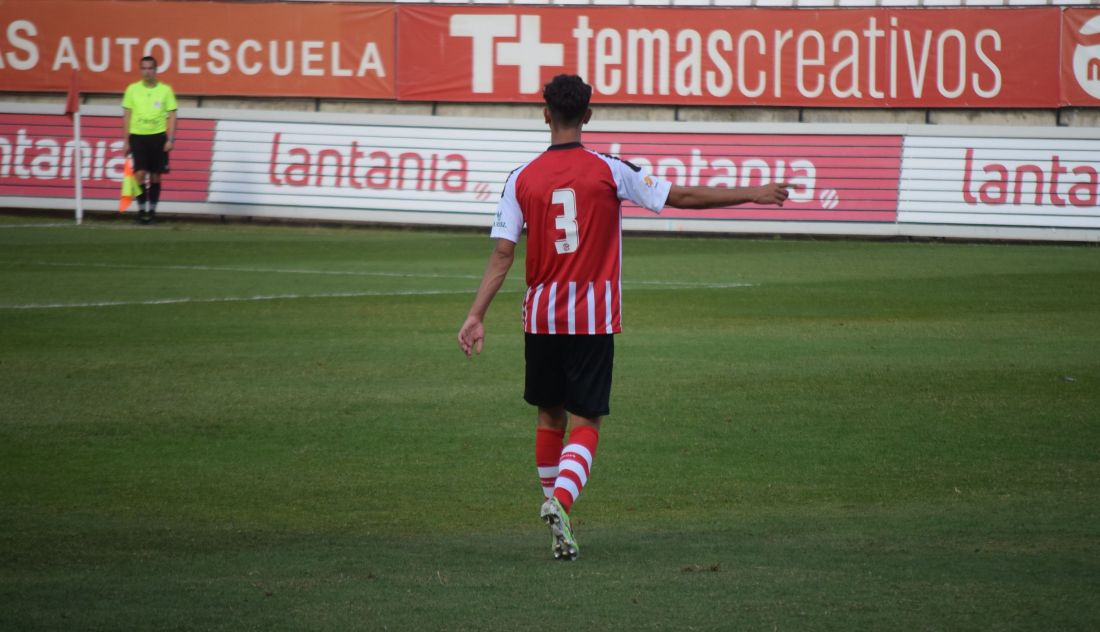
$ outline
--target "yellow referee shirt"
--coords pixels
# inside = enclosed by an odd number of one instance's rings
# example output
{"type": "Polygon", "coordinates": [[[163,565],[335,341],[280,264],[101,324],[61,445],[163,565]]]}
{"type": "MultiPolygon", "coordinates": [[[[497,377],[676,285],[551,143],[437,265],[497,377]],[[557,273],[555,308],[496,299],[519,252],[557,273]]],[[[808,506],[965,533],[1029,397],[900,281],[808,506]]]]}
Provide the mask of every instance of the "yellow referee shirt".
{"type": "Polygon", "coordinates": [[[143,81],[138,81],[127,86],[122,103],[122,107],[131,111],[129,133],[139,135],[149,135],[167,132],[167,121],[168,113],[177,110],[177,105],[174,93],[170,86],[163,82],[159,82],[153,87],[146,86],[143,81]]]}

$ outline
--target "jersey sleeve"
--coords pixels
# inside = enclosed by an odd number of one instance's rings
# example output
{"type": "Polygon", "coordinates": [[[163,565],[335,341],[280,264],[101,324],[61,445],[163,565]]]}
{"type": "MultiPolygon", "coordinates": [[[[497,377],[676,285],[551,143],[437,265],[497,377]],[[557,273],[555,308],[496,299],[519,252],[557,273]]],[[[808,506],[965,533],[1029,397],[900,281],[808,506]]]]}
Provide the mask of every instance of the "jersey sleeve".
{"type": "Polygon", "coordinates": [[[134,106],[133,99],[133,91],[129,85],[125,91],[121,104],[124,109],[128,109],[132,110],[134,106]]]}
{"type": "Polygon", "coordinates": [[[172,112],[178,109],[176,97],[172,88],[166,84],[166,93],[164,106],[165,112],[172,112]]]}
{"type": "Polygon", "coordinates": [[[506,239],[514,243],[518,243],[522,231],[524,220],[522,212],[516,197],[516,181],[522,168],[513,171],[509,176],[506,182],[505,187],[497,206],[494,222],[491,230],[490,237],[495,239],[500,238],[506,239]]]}
{"type": "Polygon", "coordinates": [[[657,177],[628,162],[618,159],[613,159],[608,161],[612,168],[617,188],[618,197],[622,200],[629,200],[642,207],[659,214],[666,202],[672,185],[669,181],[657,177]]]}

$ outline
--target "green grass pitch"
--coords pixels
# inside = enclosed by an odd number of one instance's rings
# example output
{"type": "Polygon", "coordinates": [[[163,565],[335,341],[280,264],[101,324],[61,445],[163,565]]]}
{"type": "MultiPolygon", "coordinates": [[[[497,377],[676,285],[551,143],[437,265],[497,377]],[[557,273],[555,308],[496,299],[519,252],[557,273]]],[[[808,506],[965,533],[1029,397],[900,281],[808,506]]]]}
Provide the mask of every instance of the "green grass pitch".
{"type": "Polygon", "coordinates": [[[1085,246],[663,238],[627,236],[624,247],[624,334],[617,339],[615,387],[591,480],[574,509],[582,555],[576,563],[553,562],[545,527],[536,519],[541,498],[533,463],[534,413],[522,400],[521,262],[489,312],[485,353],[467,361],[454,342],[492,245],[484,233],[177,223],[145,229],[99,218],[82,227],[26,227],[42,219],[8,214],[0,225],[0,630],[527,630],[567,625],[576,630],[1096,630],[1100,624],[1100,248],[1085,246]]]}

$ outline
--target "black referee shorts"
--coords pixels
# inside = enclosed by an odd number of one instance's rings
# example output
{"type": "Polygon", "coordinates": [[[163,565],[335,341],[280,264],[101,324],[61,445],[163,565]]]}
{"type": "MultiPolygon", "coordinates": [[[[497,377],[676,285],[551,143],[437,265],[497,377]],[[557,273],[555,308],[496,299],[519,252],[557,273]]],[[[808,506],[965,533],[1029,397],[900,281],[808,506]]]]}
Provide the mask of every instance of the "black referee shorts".
{"type": "Polygon", "coordinates": [[[163,150],[167,140],[167,133],[146,135],[130,134],[129,141],[133,159],[133,170],[159,174],[168,173],[168,153],[163,150]]]}
{"type": "Polygon", "coordinates": [[[610,334],[602,335],[539,335],[527,333],[525,337],[526,372],[524,398],[529,404],[548,408],[563,406],[569,413],[590,418],[606,416],[610,413],[609,400],[611,387],[614,350],[614,336],[610,334]]]}

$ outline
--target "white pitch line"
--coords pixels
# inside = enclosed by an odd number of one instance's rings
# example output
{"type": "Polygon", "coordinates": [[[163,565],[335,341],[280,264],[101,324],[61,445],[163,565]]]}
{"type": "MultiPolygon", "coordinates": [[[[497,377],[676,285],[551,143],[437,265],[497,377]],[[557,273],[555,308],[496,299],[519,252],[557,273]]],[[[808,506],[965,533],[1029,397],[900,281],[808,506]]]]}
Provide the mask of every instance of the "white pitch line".
{"type": "MultiPolygon", "coordinates": [[[[154,269],[194,271],[261,273],[380,277],[405,278],[458,279],[481,279],[480,275],[460,274],[414,273],[381,271],[355,271],[267,268],[224,266],[145,265],[102,263],[73,263],[34,261],[33,265],[60,267],[81,267],[123,269],[154,269]]],[[[685,289],[692,288],[713,289],[753,287],[753,283],[733,282],[706,282],[643,280],[626,280],[623,285],[670,286],[674,289],[685,289]]]]}
{"type": "Polygon", "coordinates": [[[660,286],[654,289],[716,289],[733,288],[754,287],[753,283],[735,282],[726,283],[720,282],[700,282],[678,281],[623,281],[624,285],[660,286]]]}
{"type": "MultiPolygon", "coordinates": [[[[191,297],[156,299],[136,301],[100,301],[77,303],[57,303],[0,305],[0,310],[19,310],[85,308],[146,305],[162,305],[196,303],[240,302],[328,298],[349,298],[454,295],[473,294],[475,287],[459,290],[411,290],[344,292],[338,293],[262,295],[243,297],[198,298],[191,297]]],[[[383,271],[355,271],[207,266],[164,265],[156,266],[146,266],[131,264],[94,263],[71,263],[35,261],[30,264],[42,266],[129,269],[155,269],[196,271],[324,275],[469,280],[482,278],[476,275],[454,275],[427,273],[410,273],[383,271]]],[[[624,287],[641,286],[637,289],[656,290],[707,289],[723,289],[753,287],[752,283],[730,283],[641,280],[637,281],[624,281],[624,287]]],[[[501,289],[502,293],[520,291],[501,289]]]]}
{"type": "MultiPolygon", "coordinates": [[[[187,304],[243,302],[307,299],[342,298],[388,297],[452,295],[467,295],[475,292],[471,288],[462,290],[434,290],[378,291],[307,294],[260,295],[245,297],[230,297],[196,298],[190,297],[157,299],[138,301],[103,301],[79,303],[56,303],[34,304],[0,305],[0,310],[21,310],[87,308],[126,306],[141,306],[187,304]]],[[[752,284],[707,284],[687,287],[681,286],[663,286],[646,289],[665,290],[696,289],[718,289],[752,287],[752,284]]],[[[498,293],[517,293],[521,290],[510,290],[502,289],[498,293]]]]}
{"type": "Polygon", "coordinates": [[[408,278],[442,278],[465,279],[481,279],[476,275],[466,275],[423,273],[410,273],[379,271],[353,271],[242,267],[226,266],[147,265],[100,263],[72,263],[33,261],[33,265],[60,267],[77,267],[150,270],[159,269],[168,270],[191,271],[262,273],[352,276],[408,278]]]}
{"type": "Polygon", "coordinates": [[[412,290],[406,291],[380,292],[359,292],[307,294],[260,295],[245,297],[231,297],[197,298],[189,297],[147,300],[141,301],[106,301],[79,303],[56,303],[40,304],[0,305],[0,310],[23,310],[46,309],[84,308],[128,306],[169,305],[176,304],[203,303],[240,302],[309,299],[413,296],[470,294],[470,290],[455,291],[451,290],[412,290]]]}

